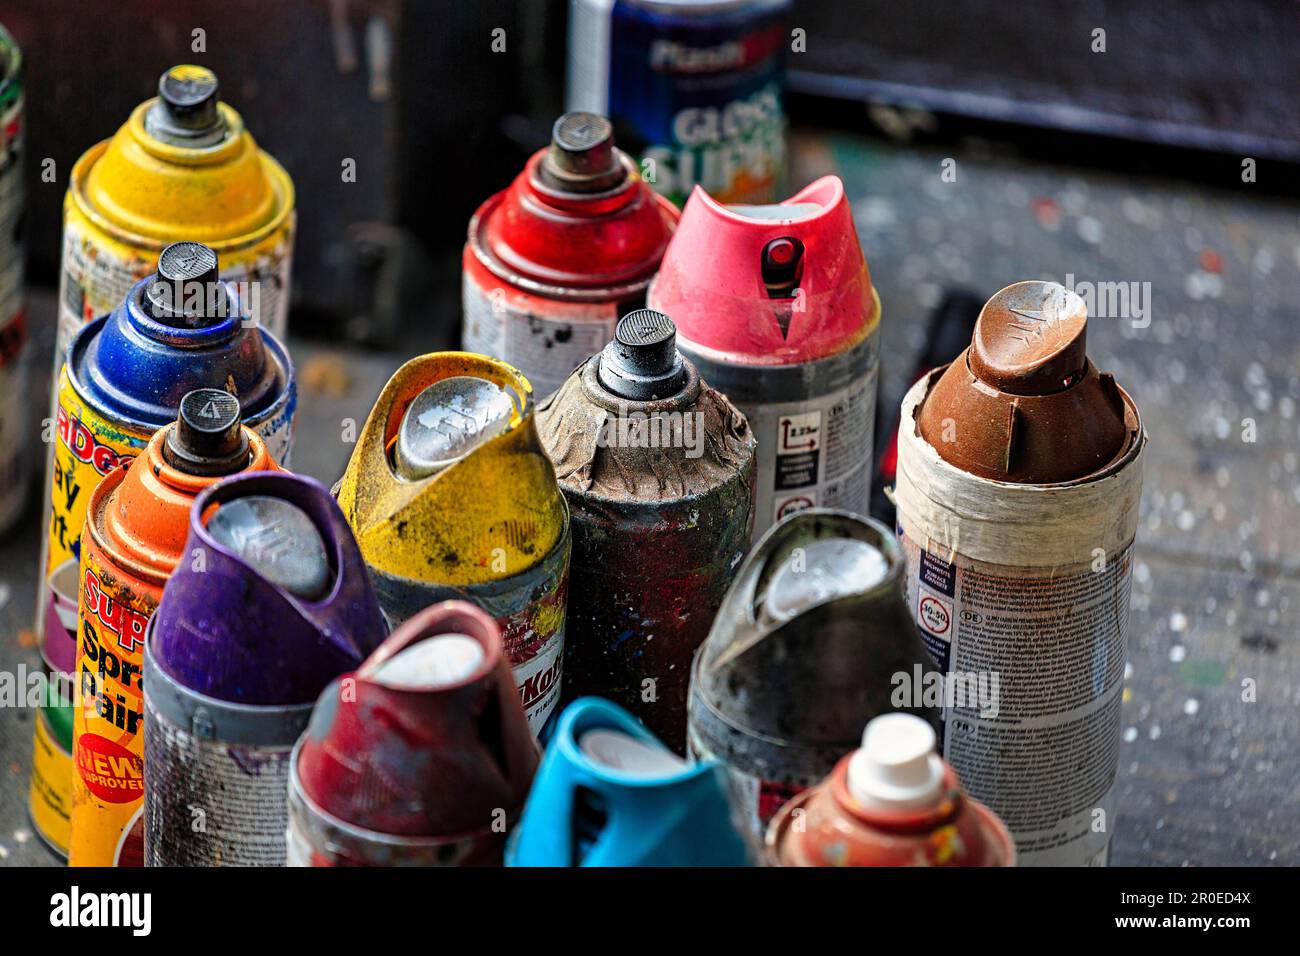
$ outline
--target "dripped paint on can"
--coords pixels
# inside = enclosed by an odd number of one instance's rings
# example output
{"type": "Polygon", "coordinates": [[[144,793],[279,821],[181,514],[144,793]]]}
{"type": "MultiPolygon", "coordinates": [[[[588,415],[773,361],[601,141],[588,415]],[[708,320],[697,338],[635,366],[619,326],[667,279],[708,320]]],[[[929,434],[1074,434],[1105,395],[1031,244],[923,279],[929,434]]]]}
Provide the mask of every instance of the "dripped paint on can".
{"type": "Polygon", "coordinates": [[[508,841],[506,865],[539,867],[744,866],[749,862],[746,844],[734,826],[721,766],[712,762],[691,763],[677,756],[625,709],[599,698],[583,697],[568,705],[560,716],[528,798],[520,824],[508,841]]]}
{"type": "MultiPolygon", "coordinates": [[[[297,399],[292,366],[285,348],[266,331],[243,323],[233,286],[222,286],[202,315],[174,314],[164,290],[190,287],[211,288],[216,258],[210,249],[190,242],[170,245],[160,260],[161,273],[138,283],[114,312],[82,328],[69,347],[68,360],[61,373],[46,484],[50,491],[42,542],[42,581],[36,626],[47,671],[55,678],[73,672],[77,643],[76,606],[81,585],[78,563],[88,501],[104,476],[141,453],[157,430],[174,421],[183,395],[205,386],[233,390],[242,403],[243,421],[261,437],[273,460],[286,467],[292,446],[297,399]]],[[[72,764],[51,760],[52,778],[34,771],[31,792],[34,818],[57,819],[56,805],[71,806],[72,764]]],[[[62,853],[67,851],[67,829],[41,830],[43,837],[62,853]]],[[[174,302],[184,304],[183,294],[173,294],[174,302]]],[[[67,699],[54,706],[71,707],[67,699]]]]}
{"type": "Polygon", "coordinates": [[[69,343],[82,325],[114,309],[136,282],[154,272],[161,250],[175,241],[198,240],[214,248],[221,258],[223,278],[241,286],[250,316],[279,338],[286,334],[293,238],[296,220],[294,186],[287,172],[256,144],[237,111],[219,100],[218,77],[205,67],[183,65],[170,68],[159,80],[159,96],[140,104],[114,136],[88,149],[74,165],[64,205],[64,231],[55,360],[56,376],[69,343]]]}
{"type": "Polygon", "coordinates": [[[9,527],[22,513],[28,498],[31,443],[29,432],[29,339],[25,301],[23,233],[25,196],[22,179],[24,132],[24,85],[22,53],[10,35],[0,25],[0,532],[9,527]]]}
{"type": "Polygon", "coordinates": [[[855,747],[863,726],[873,717],[902,708],[934,722],[938,713],[924,706],[894,707],[896,675],[934,672],[903,599],[904,558],[893,535],[879,523],[844,512],[810,508],[785,519],[766,534],[747,557],[693,665],[689,705],[688,749],[694,756],[721,761],[727,768],[731,793],[756,852],[761,848],[763,828],[784,803],[828,774],[842,755],[855,747]]]}
{"type": "Polygon", "coordinates": [[[494,359],[461,351],[420,356],[403,365],[386,384],[363,428],[337,492],[339,503],[355,534],[386,616],[394,627],[435,602],[458,598],[480,605],[497,621],[529,722],[539,732],[558,701],[561,683],[571,544],[567,505],[537,434],[531,385],[515,368],[494,359]]]}
{"type": "Polygon", "coordinates": [[[1000,674],[1000,714],[957,703],[945,711],[944,753],[971,794],[994,810],[1015,835],[1020,865],[1104,865],[1113,831],[1123,676],[1126,658],[1132,548],[1137,526],[1145,437],[1137,408],[1110,375],[1100,373],[1086,357],[1086,307],[1080,297],[1054,282],[1015,283],[994,295],[979,314],[972,343],[955,362],[918,380],[903,400],[895,493],[899,534],[906,557],[908,601],[932,657],[944,674],[980,671],[1000,674]]]}
{"type": "Polygon", "coordinates": [[[387,631],[351,530],[325,487],[311,479],[285,474],[247,474],[222,481],[201,494],[190,511],[184,561],[170,580],[146,635],[144,658],[145,700],[145,863],[150,866],[282,866],[286,860],[290,753],[308,723],[316,697],[339,674],[357,667],[381,643],[387,631]]]}
{"type": "Polygon", "coordinates": [[[611,340],[619,317],[644,305],[646,286],[659,264],[678,216],[677,209],[642,183],[630,158],[614,146],[612,127],[602,116],[570,112],[555,122],[551,147],[536,152],[510,187],[487,200],[473,216],[463,257],[463,347],[468,351],[495,356],[519,368],[542,397],[557,388],[575,367],[611,340]]]}
{"type": "Polygon", "coordinates": [[[880,306],[853,224],[852,213],[839,178],[827,175],[780,205],[723,207],[699,189],[693,193],[648,296],[649,307],[672,315],[679,329],[679,348],[697,365],[702,376],[735,403],[747,417],[758,444],[755,539],[779,519],[804,507],[828,507],[868,515],[878,366],[880,306]]]}
{"type": "Polygon", "coordinates": [[[191,507],[201,491],[229,473],[276,468],[261,438],[240,423],[240,406],[233,394],[217,389],[199,389],[184,395],[175,424],[155,434],[140,459],[112,470],[91,493],[81,545],[77,651],[74,671],[73,778],[68,863],[73,866],[143,866],[144,736],[143,648],[148,623],[162,596],[163,587],[183,557],[191,507]]]}
{"type": "Polygon", "coordinates": [[[564,698],[601,694],[631,711],[676,752],[685,752],[687,694],[692,657],[705,638],[749,544],[755,461],[754,441],[743,415],[722,395],[710,387],[675,347],[675,329],[670,317],[643,309],[620,320],[614,341],[583,365],[538,409],[539,430],[569,504],[574,545],[567,624],[564,698]]]}
{"type": "Polygon", "coordinates": [[[658,191],[680,204],[697,184],[724,202],[771,202],[785,171],[784,54],[788,41],[786,22],[791,0],[719,0],[702,4],[667,0],[571,0],[567,92],[569,107],[610,115],[658,191]]]}
{"type": "Polygon", "coordinates": [[[321,694],[307,729],[294,750],[290,768],[288,863],[299,866],[468,866],[500,864],[507,833],[518,817],[538,762],[538,751],[518,698],[497,625],[484,611],[464,601],[445,601],[424,610],[398,628],[357,671],[331,683],[321,694]]]}

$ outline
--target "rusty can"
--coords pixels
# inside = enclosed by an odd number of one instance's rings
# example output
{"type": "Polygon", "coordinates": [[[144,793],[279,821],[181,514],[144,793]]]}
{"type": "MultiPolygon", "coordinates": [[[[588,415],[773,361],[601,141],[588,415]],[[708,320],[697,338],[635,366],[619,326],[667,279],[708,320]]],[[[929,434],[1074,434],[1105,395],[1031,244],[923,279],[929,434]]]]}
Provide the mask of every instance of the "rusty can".
{"type": "Polygon", "coordinates": [[[504,362],[471,353],[445,352],[421,356],[404,364],[386,384],[366,422],[337,491],[338,501],[354,532],[373,579],[383,611],[394,628],[433,603],[458,598],[480,605],[497,621],[531,727],[539,732],[558,702],[561,683],[571,544],[567,506],[537,433],[531,387],[524,376],[504,362]]]}
{"type": "Polygon", "coordinates": [[[482,610],[464,601],[446,601],[429,607],[399,627],[356,671],[333,682],[321,694],[307,729],[294,749],[290,764],[288,862],[292,866],[500,866],[509,829],[519,816],[540,756],[515,689],[497,624],[482,610]]]}
{"type": "Polygon", "coordinates": [[[1016,849],[1008,830],[988,808],[964,794],[956,774],[935,752],[937,738],[933,726],[912,715],[894,712],[873,719],[864,731],[861,748],[841,759],[826,780],[790,800],[771,821],[766,836],[767,863],[778,866],[821,867],[1014,867],[1016,849]]]}
{"type": "Polygon", "coordinates": [[[566,640],[564,699],[602,695],[632,712],[672,749],[684,753],[691,660],[705,638],[749,544],[756,447],[744,416],[676,350],[673,320],[663,314],[643,309],[620,320],[614,340],[577,370],[538,410],[539,430],[569,504],[574,545],[566,640]]]}
{"type": "Polygon", "coordinates": [[[24,258],[23,235],[25,198],[23,185],[24,99],[22,54],[11,36],[0,25],[0,532],[15,522],[24,510],[30,485],[30,415],[28,334],[24,282],[24,258]]]}
{"type": "Polygon", "coordinates": [[[589,113],[567,113],[555,122],[551,147],[536,152],[512,184],[483,203],[472,218],[463,258],[463,348],[499,358],[522,370],[540,397],[549,394],[579,365],[611,339],[620,316],[644,306],[646,288],[663,257],[679,211],[641,180],[630,158],[615,147],[611,124],[603,117],[589,113]]]}
{"type": "Polygon", "coordinates": [[[218,389],[199,389],[184,395],[176,423],[154,435],[141,458],[113,470],[90,494],[80,562],[79,640],[74,671],[77,699],[74,711],[71,828],[68,861],[73,866],[143,866],[144,737],[143,647],[147,625],[160,600],[165,583],[182,558],[191,507],[198,494],[225,474],[276,468],[260,436],[242,424],[240,404],[232,394],[218,389]]]}

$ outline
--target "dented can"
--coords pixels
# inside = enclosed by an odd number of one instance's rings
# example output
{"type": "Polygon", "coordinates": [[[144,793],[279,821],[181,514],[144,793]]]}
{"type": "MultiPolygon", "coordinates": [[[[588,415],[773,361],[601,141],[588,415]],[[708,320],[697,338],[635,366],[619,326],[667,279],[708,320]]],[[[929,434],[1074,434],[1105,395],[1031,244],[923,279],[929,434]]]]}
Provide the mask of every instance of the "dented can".
{"type": "Polygon", "coordinates": [[[240,404],[232,394],[218,389],[198,389],[183,396],[176,423],[154,435],[139,461],[117,467],[90,494],[80,558],[79,642],[75,662],[73,749],[74,766],[68,863],[74,866],[139,866],[143,864],[144,734],[143,648],[148,622],[158,605],[164,585],[183,557],[191,505],[200,492],[226,474],[276,467],[262,439],[240,422],[240,404]]]}
{"type": "Polygon", "coordinates": [[[30,484],[29,383],[30,363],[24,281],[24,188],[22,183],[24,130],[24,83],[22,54],[11,36],[0,25],[0,532],[12,525],[24,510],[30,484]]]}
{"type": "Polygon", "coordinates": [[[620,320],[614,341],[584,364],[538,409],[538,428],[569,504],[574,542],[566,639],[564,699],[600,694],[632,712],[677,753],[684,752],[689,669],[749,545],[755,464],[754,440],[743,415],[676,350],[673,320],[662,314],[643,309],[620,320]]]}
{"type": "Polygon", "coordinates": [[[322,692],[306,732],[295,747],[290,764],[288,862],[292,866],[500,866],[508,830],[517,820],[540,756],[515,689],[497,624],[482,610],[464,601],[445,601],[428,608],[401,625],[355,672],[333,682],[322,692]]]}
{"type": "Polygon", "coordinates": [[[698,367],[702,376],[738,406],[748,419],[758,444],[755,539],[780,518],[805,507],[828,507],[868,515],[879,356],[880,303],[860,247],[842,182],[827,175],[780,205],[723,207],[699,188],[694,192],[648,296],[649,307],[672,315],[678,327],[680,348],[698,367]]]}
{"type": "Polygon", "coordinates": [[[761,852],[764,827],[785,801],[821,780],[859,740],[862,726],[880,714],[902,709],[934,722],[939,714],[921,701],[896,699],[897,675],[934,672],[902,596],[903,556],[892,534],[876,521],[825,509],[808,509],[785,519],[765,535],[747,557],[694,661],[690,691],[688,745],[692,756],[720,761],[727,767],[730,792],[755,852],[761,852]]]}
{"type": "Polygon", "coordinates": [[[443,352],[417,357],[400,368],[387,383],[368,417],[336,493],[372,576],[385,615],[394,627],[434,603],[459,598],[479,605],[497,621],[530,725],[539,732],[558,702],[562,673],[571,544],[567,505],[537,434],[531,386],[524,376],[504,362],[471,353],[443,352]]]}
{"type": "Polygon", "coordinates": [[[1001,816],[1015,837],[1021,865],[1105,865],[1113,826],[1123,678],[1126,659],[1132,551],[1137,526],[1145,437],[1137,407],[1111,375],[1100,373],[1086,355],[1086,308],[1081,297],[1057,283],[1035,281],[1013,284],[991,297],[977,319],[972,343],[955,362],[920,379],[903,399],[895,493],[899,534],[908,564],[907,589],[911,612],[941,673],[998,675],[1000,687],[997,714],[958,701],[945,709],[944,754],[971,793],[1001,816]]]}
{"type": "Polygon", "coordinates": [[[282,866],[286,860],[290,751],[308,724],[315,699],[333,678],[358,666],[387,635],[380,609],[349,527],[326,488],[308,477],[262,473],[225,479],[199,496],[189,514],[186,559],[175,572],[152,619],[144,643],[145,863],[150,866],[282,866]]]}
{"type": "MultiPolygon", "coordinates": [[[[183,241],[164,249],[156,276],[139,282],[114,312],[82,328],[70,346],[68,360],[59,376],[58,402],[46,479],[51,496],[43,533],[43,571],[37,623],[45,666],[52,676],[72,674],[77,644],[76,610],[81,583],[78,565],[88,501],[103,477],[142,453],[155,432],[174,421],[183,395],[195,389],[216,387],[231,390],[241,402],[243,422],[259,434],[273,460],[286,467],[292,446],[297,399],[292,366],[285,348],[265,330],[243,324],[234,288],[216,280],[218,261],[211,248],[183,241]],[[203,297],[186,302],[186,290],[203,297]]],[[[72,765],[58,760],[55,752],[46,766],[53,776],[34,771],[32,785],[33,818],[54,824],[39,831],[56,849],[66,853],[67,831],[56,808],[71,804],[72,765]]],[[[66,699],[51,706],[71,706],[66,699]]]]}
{"type": "Polygon", "coordinates": [[[568,705],[560,717],[531,790],[521,822],[509,840],[506,858],[507,866],[567,866],[612,867],[657,866],[742,866],[748,864],[747,846],[733,824],[722,767],[712,762],[691,763],[676,755],[629,712],[605,700],[587,696],[568,705]]]}
{"type": "Polygon", "coordinates": [[[937,738],[933,726],[910,714],[896,713],[879,716],[868,723],[859,749],[841,759],[827,779],[789,801],[772,820],[766,835],[767,863],[778,866],[821,867],[1014,867],[1016,848],[1007,829],[990,810],[965,794],[953,770],[935,752],[937,738]]]}
{"type": "Polygon", "coordinates": [[[604,117],[588,113],[568,113],[555,122],[551,146],[534,154],[514,183],[482,204],[471,220],[463,258],[463,348],[499,358],[520,369],[541,397],[557,388],[575,367],[611,340],[619,317],[644,305],[646,287],[658,266],[678,217],[677,209],[653,192],[639,177],[629,156],[615,147],[611,125],[604,117]]]}

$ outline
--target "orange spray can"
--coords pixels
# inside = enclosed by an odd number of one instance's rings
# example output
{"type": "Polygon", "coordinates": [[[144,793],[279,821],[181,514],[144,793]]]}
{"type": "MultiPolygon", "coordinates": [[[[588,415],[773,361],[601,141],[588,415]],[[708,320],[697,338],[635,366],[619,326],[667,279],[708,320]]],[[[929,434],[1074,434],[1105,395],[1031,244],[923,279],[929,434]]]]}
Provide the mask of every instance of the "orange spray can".
{"type": "Polygon", "coordinates": [[[227,475],[246,470],[278,470],[260,436],[240,423],[241,407],[233,394],[217,389],[198,389],[182,397],[177,422],[156,433],[141,456],[107,474],[90,497],[81,547],[73,738],[74,767],[69,864],[77,866],[143,866],[143,700],[141,681],[144,633],[170,575],[182,559],[193,501],[202,490],[227,475]]]}

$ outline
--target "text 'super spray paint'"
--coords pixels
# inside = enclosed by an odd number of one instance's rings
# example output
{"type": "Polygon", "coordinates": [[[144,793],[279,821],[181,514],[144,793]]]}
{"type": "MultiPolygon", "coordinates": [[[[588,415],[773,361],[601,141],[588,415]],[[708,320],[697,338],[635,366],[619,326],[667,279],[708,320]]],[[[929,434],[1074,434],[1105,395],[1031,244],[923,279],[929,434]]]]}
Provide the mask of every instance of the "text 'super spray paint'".
{"type": "Polygon", "coordinates": [[[0,25],[0,530],[6,529],[20,516],[26,503],[29,485],[30,417],[28,334],[24,286],[23,219],[25,200],[22,179],[24,122],[23,62],[19,47],[0,25]]]}
{"type": "Polygon", "coordinates": [[[531,386],[517,370],[503,362],[471,353],[447,352],[421,356],[403,365],[386,384],[363,428],[337,492],[339,503],[355,534],[387,618],[394,627],[435,602],[458,598],[480,605],[497,621],[530,725],[539,732],[558,701],[561,684],[571,544],[567,506],[537,433],[531,386]]]}
{"type": "Polygon", "coordinates": [[[115,136],[88,149],[74,165],[64,205],[64,229],[55,374],[75,333],[84,324],[114,309],[136,282],[153,272],[162,250],[171,243],[189,239],[204,242],[221,256],[222,277],[242,287],[247,314],[281,339],[286,333],[295,214],[293,182],[283,168],[256,144],[237,112],[219,100],[218,78],[203,66],[175,66],[160,77],[158,96],[139,105],[115,136]]]}
{"type": "Polygon", "coordinates": [[[723,207],[699,189],[692,195],[648,297],[649,307],[672,315],[679,331],[679,347],[698,367],[701,375],[745,413],[758,445],[754,539],[783,516],[805,507],[828,507],[867,515],[869,507],[881,308],[853,224],[852,213],[839,178],[827,175],[782,204],[769,206],[723,207]]]}
{"type": "Polygon", "coordinates": [[[867,725],[860,749],[842,758],[825,781],[793,798],[772,820],[766,835],[766,862],[778,866],[819,867],[1005,867],[1015,865],[1015,845],[1008,830],[989,809],[965,794],[955,773],[935,752],[937,737],[932,725],[910,714],[897,713],[878,716],[867,725]]]}
{"type": "Polygon", "coordinates": [[[755,849],[761,847],[764,827],[786,800],[821,780],[859,740],[862,728],[873,717],[900,708],[937,721],[938,712],[915,702],[894,706],[897,677],[933,671],[903,597],[904,559],[894,536],[877,522],[844,512],[810,508],[787,518],[769,531],[749,554],[694,661],[690,691],[688,745],[693,756],[721,761],[727,768],[732,796],[755,849]]]}
{"type": "Polygon", "coordinates": [[[517,821],[539,758],[504,652],[499,627],[484,611],[464,601],[445,601],[426,609],[399,627],[360,667],[323,690],[308,727],[292,754],[289,790],[288,864],[294,866],[467,866],[500,865],[508,830],[517,821]]]}
{"type": "Polygon", "coordinates": [[[576,371],[538,410],[539,430],[569,504],[574,544],[567,621],[564,698],[601,694],[631,711],[675,751],[684,752],[687,694],[692,657],[705,638],[749,543],[754,476],[754,441],[743,415],[676,350],[673,321],[660,313],[642,310],[622,318],[613,341],[576,371]]]}
{"type": "Polygon", "coordinates": [[[719,0],[693,3],[670,0],[571,0],[567,92],[568,107],[608,115],[658,191],[680,205],[697,184],[724,202],[772,202],[785,171],[784,57],[789,41],[786,22],[791,0],[719,0]]]}
{"type": "Polygon", "coordinates": [[[940,671],[988,671],[1000,674],[1000,712],[992,719],[971,707],[948,707],[943,752],[973,796],[993,808],[1015,836],[1021,865],[1105,864],[1112,830],[1131,577],[1131,551],[1136,532],[1145,438],[1136,406],[1109,374],[1101,374],[1085,355],[1086,309],[1080,297],[1056,283],[1035,281],[1012,284],[991,298],[980,314],[971,346],[954,363],[919,380],[903,399],[895,496],[899,531],[908,562],[907,600],[940,671]]]}
{"type": "Polygon", "coordinates": [[[619,317],[644,305],[646,287],[660,262],[679,213],[641,181],[630,158],[615,147],[610,124],[602,116],[570,112],[555,122],[551,146],[536,153],[511,185],[485,202],[473,216],[463,257],[463,345],[466,350],[500,358],[521,370],[540,397],[549,394],[583,361],[611,340],[619,317]]]}
{"type": "MultiPolygon", "coordinates": [[[[113,313],[83,327],[73,340],[60,378],[47,481],[51,494],[43,535],[42,581],[37,624],[45,666],[53,676],[72,674],[77,646],[77,606],[81,583],[78,567],[83,527],[90,497],[104,476],[141,453],[155,432],[174,421],[183,395],[198,388],[230,389],[241,401],[243,422],[260,435],[272,459],[285,466],[290,455],[297,400],[292,367],[284,347],[265,330],[243,323],[234,288],[216,280],[217,259],[211,248],[183,241],[164,249],[156,276],[139,282],[113,313]]],[[[45,731],[68,732],[68,739],[53,738],[62,748],[42,749],[38,725],[37,758],[32,779],[32,816],[39,833],[60,853],[68,847],[66,808],[71,806],[72,764],[59,758],[71,752],[71,709],[56,721],[47,710],[45,731]]],[[[50,706],[71,708],[66,699],[50,706]]]]}
{"type": "Polygon", "coordinates": [[[742,866],[748,863],[747,847],[733,823],[722,767],[713,762],[689,763],[676,755],[629,712],[604,700],[588,696],[573,702],[564,709],[548,745],[519,825],[509,841],[506,858],[507,866],[567,866],[616,867],[654,866],[742,866]]]}
{"type": "Polygon", "coordinates": [[[91,493],[81,542],[78,644],[75,663],[71,837],[67,859],[72,866],[142,866],[143,860],[144,736],[143,649],[148,623],[161,598],[164,584],[182,559],[199,560],[184,551],[190,509],[198,493],[224,476],[241,471],[276,468],[261,438],[240,423],[240,404],[232,394],[218,389],[198,389],[183,397],[176,423],[154,435],[140,459],[115,468],[91,493]]]}
{"type": "Polygon", "coordinates": [[[316,697],[333,678],[356,667],[382,642],[387,629],[350,529],[326,488],[308,477],[263,473],[228,478],[201,494],[190,511],[184,560],[169,582],[146,635],[144,657],[145,703],[145,863],[150,866],[282,866],[286,860],[290,753],[308,723],[316,697]]]}

